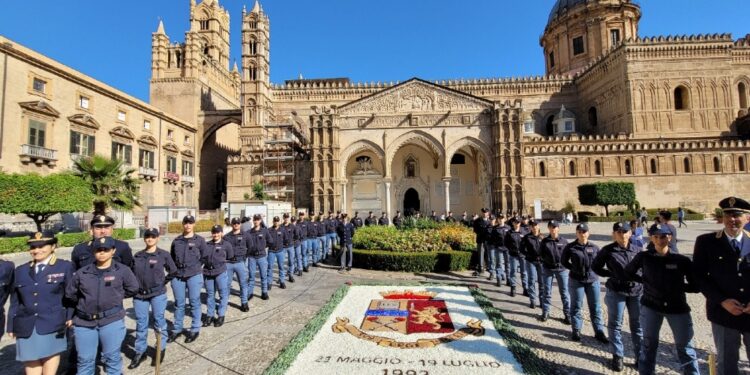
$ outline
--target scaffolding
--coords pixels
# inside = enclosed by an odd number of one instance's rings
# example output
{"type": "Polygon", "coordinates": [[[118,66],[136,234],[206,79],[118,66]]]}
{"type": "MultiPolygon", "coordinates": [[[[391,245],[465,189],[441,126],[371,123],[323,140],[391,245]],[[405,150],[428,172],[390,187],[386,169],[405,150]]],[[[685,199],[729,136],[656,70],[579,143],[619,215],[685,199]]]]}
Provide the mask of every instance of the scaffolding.
{"type": "Polygon", "coordinates": [[[295,203],[295,169],[296,161],[302,159],[306,153],[304,146],[306,140],[293,124],[276,124],[265,126],[265,138],[262,161],[262,167],[264,190],[272,199],[295,203]]]}

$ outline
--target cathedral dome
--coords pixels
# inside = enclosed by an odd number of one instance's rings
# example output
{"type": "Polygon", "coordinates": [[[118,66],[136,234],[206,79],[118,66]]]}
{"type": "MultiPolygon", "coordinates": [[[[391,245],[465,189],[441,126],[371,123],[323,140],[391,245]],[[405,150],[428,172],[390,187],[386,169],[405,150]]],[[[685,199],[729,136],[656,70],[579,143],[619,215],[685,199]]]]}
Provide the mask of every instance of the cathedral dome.
{"type": "Polygon", "coordinates": [[[597,1],[595,0],[556,0],[550,12],[548,20],[548,24],[555,20],[560,16],[565,13],[572,8],[582,4],[585,4],[591,1],[597,1]]]}

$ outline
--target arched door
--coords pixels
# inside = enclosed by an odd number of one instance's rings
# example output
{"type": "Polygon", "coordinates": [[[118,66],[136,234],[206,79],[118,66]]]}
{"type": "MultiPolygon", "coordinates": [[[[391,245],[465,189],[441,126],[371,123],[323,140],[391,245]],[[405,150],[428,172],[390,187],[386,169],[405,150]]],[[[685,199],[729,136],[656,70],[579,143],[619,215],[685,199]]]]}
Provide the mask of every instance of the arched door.
{"type": "Polygon", "coordinates": [[[420,201],[419,194],[414,188],[410,188],[405,192],[404,199],[404,205],[403,209],[406,216],[410,216],[420,210],[420,201]]]}

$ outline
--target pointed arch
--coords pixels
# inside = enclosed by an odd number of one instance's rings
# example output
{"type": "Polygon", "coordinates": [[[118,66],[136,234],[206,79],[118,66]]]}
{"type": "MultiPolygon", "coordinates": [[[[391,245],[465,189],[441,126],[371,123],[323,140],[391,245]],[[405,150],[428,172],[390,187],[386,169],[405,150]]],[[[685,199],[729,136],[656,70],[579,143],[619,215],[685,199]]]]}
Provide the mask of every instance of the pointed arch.
{"type": "Polygon", "coordinates": [[[385,151],[386,159],[386,177],[390,177],[390,167],[397,152],[406,144],[414,144],[425,149],[432,155],[434,163],[437,165],[438,161],[444,158],[445,154],[445,150],[440,141],[430,134],[421,130],[412,130],[401,135],[388,145],[385,151]]]}
{"type": "Polygon", "coordinates": [[[346,176],[346,167],[349,161],[349,159],[359,153],[366,150],[373,152],[380,159],[379,161],[383,169],[381,170],[385,171],[385,151],[378,144],[366,139],[362,139],[351,144],[340,153],[339,164],[340,171],[339,176],[346,176]]]}

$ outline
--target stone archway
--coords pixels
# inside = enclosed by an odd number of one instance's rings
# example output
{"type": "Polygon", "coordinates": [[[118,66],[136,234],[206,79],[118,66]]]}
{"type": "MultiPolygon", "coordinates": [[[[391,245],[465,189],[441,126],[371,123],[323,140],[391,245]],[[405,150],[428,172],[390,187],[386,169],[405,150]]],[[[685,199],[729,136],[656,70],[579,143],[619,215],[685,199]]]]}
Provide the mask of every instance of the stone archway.
{"type": "Polygon", "coordinates": [[[403,211],[405,216],[411,216],[417,212],[419,212],[421,208],[419,194],[414,188],[410,188],[406,190],[403,199],[403,211]]]}
{"type": "Polygon", "coordinates": [[[197,176],[200,182],[200,194],[198,198],[199,210],[210,210],[219,208],[222,202],[226,200],[227,196],[228,158],[240,152],[239,133],[242,121],[240,112],[230,111],[205,112],[203,120],[204,128],[201,146],[199,176],[197,176]]]}

